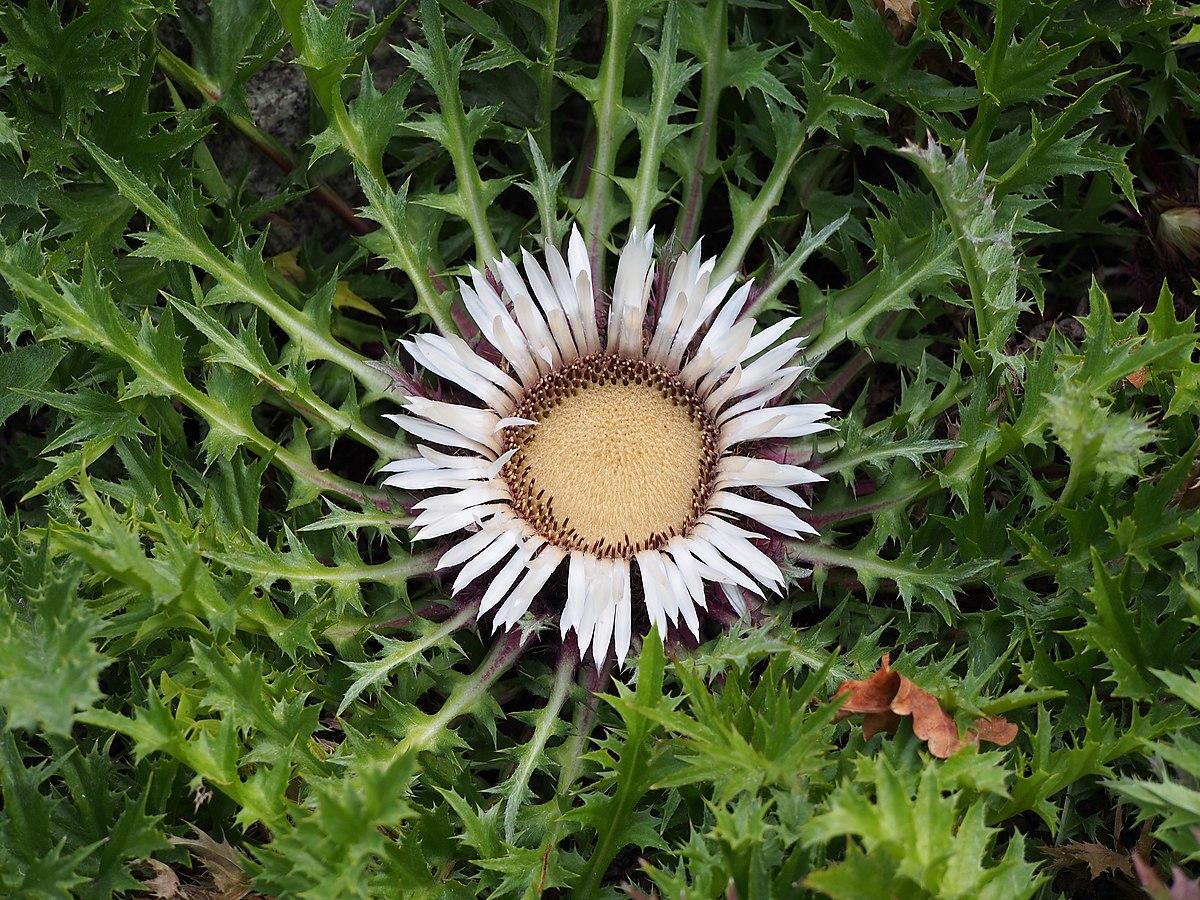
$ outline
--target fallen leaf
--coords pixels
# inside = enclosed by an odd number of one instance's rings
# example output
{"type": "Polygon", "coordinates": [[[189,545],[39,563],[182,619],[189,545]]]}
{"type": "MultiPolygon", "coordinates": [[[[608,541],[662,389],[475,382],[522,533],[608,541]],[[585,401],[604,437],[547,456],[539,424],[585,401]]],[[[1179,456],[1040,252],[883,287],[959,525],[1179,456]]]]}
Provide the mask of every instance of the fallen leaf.
{"type": "Polygon", "coordinates": [[[863,732],[866,740],[881,732],[893,734],[904,718],[911,716],[914,734],[926,743],[932,756],[945,759],[965,745],[985,741],[1002,747],[1011,743],[1017,735],[1017,726],[1000,716],[980,717],[961,738],[954,720],[944,709],[936,698],[890,668],[890,655],[885,654],[879,670],[866,679],[845,681],[837,689],[833,699],[845,698],[838,712],[839,720],[854,715],[863,715],[863,732]]]}
{"type": "Polygon", "coordinates": [[[1016,739],[1018,731],[1016,724],[1010,722],[1002,716],[990,716],[977,719],[971,729],[968,730],[968,740],[985,741],[1000,746],[1006,746],[1016,739]]]}
{"type": "Polygon", "coordinates": [[[181,883],[178,876],[171,867],[157,860],[151,859],[146,861],[155,874],[153,878],[142,882],[142,886],[157,900],[173,900],[181,895],[181,883]]]}
{"type": "Polygon", "coordinates": [[[915,29],[919,8],[917,0],[874,0],[876,8],[883,19],[890,32],[897,41],[902,41],[915,29]]]}
{"type": "Polygon", "coordinates": [[[241,900],[251,894],[240,854],[225,840],[219,842],[198,828],[193,827],[196,838],[171,837],[170,842],[176,846],[184,847],[200,861],[212,880],[215,891],[210,895],[221,900],[241,900]]]}
{"type": "Polygon", "coordinates": [[[1125,379],[1135,390],[1141,390],[1145,385],[1149,379],[1149,370],[1143,367],[1128,374],[1125,379]]]}
{"type": "Polygon", "coordinates": [[[1052,868],[1066,868],[1086,865],[1091,879],[1095,879],[1107,873],[1116,872],[1133,878],[1134,871],[1130,856],[1125,852],[1116,850],[1099,843],[1075,841],[1056,847],[1043,847],[1042,852],[1052,860],[1052,868]]]}
{"type": "Polygon", "coordinates": [[[912,27],[916,25],[919,8],[917,0],[881,0],[881,4],[885,12],[892,12],[900,23],[908,27],[912,27]]]}

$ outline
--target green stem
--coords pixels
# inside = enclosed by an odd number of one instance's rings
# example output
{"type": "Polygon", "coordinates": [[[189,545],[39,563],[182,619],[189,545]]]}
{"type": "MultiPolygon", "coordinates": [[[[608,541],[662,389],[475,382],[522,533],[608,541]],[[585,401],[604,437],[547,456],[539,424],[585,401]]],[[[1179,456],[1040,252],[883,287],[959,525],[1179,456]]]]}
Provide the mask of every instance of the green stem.
{"type": "Polygon", "coordinates": [[[443,111],[450,144],[449,150],[458,182],[465,199],[465,214],[474,238],[477,258],[481,265],[499,259],[500,251],[489,222],[483,196],[483,185],[474,158],[474,150],[465,137],[466,121],[456,87],[452,92],[455,103],[449,109],[443,103],[443,111]]]}
{"type": "Polygon", "coordinates": [[[695,154],[684,197],[681,224],[679,228],[680,241],[684,247],[690,246],[696,238],[705,190],[705,176],[715,163],[716,147],[716,123],[717,109],[722,92],[726,86],[722,71],[724,58],[728,45],[728,32],[726,0],[709,0],[706,9],[704,60],[701,72],[701,91],[694,142],[695,154]]]}
{"type": "Polygon", "coordinates": [[[505,839],[510,844],[515,843],[517,816],[528,793],[529,782],[542,758],[543,752],[557,722],[563,705],[569,693],[578,664],[578,655],[572,642],[566,642],[561,649],[550,693],[545,706],[539,713],[532,737],[523,749],[520,762],[512,777],[504,817],[505,839]]]}
{"type": "MultiPolygon", "coordinates": [[[[834,234],[848,219],[849,215],[845,214],[815,235],[806,231],[795,248],[790,252],[783,262],[762,280],[760,291],[748,308],[745,315],[756,316],[769,304],[776,299],[786,285],[797,279],[801,268],[814,252],[821,248],[830,235],[834,234]]],[[[831,157],[824,150],[817,158],[817,168],[825,170],[831,157]]],[[[808,316],[806,323],[811,321],[813,317],[808,316]]],[[[811,181],[813,176],[806,180],[811,181]]]]}
{"type": "Polygon", "coordinates": [[[629,37],[634,23],[627,4],[630,0],[609,0],[605,47],[597,79],[599,87],[594,110],[596,144],[584,205],[588,221],[588,248],[595,272],[595,283],[603,284],[604,263],[603,244],[607,237],[607,218],[611,195],[616,154],[623,134],[620,108],[629,49],[629,37]]]}
{"type": "Polygon", "coordinates": [[[483,184],[475,159],[474,140],[468,136],[469,128],[462,101],[459,78],[460,67],[447,42],[442,18],[437,3],[427,0],[421,4],[421,16],[435,73],[431,80],[440,106],[444,136],[441,142],[450,154],[464,208],[462,212],[472,232],[479,264],[483,266],[499,258],[500,254],[488,219],[483,184]]]}
{"type": "Polygon", "coordinates": [[[672,2],[664,17],[659,57],[661,68],[655,83],[649,116],[650,128],[641,141],[641,157],[635,181],[630,224],[631,231],[645,233],[657,198],[662,156],[666,145],[662,134],[669,126],[669,118],[675,98],[674,82],[670,72],[676,60],[678,8],[672,2]]]}
{"type": "Polygon", "coordinates": [[[345,433],[389,459],[408,458],[417,452],[405,442],[382,434],[369,426],[359,417],[329,404],[310,390],[303,391],[273,368],[264,364],[260,359],[248,355],[228,331],[204,312],[188,304],[175,301],[175,307],[215,344],[226,352],[226,361],[244,370],[276,393],[277,397],[273,404],[281,408],[297,412],[315,425],[329,428],[336,433],[345,433]]]}
{"type": "Polygon", "coordinates": [[[752,203],[748,215],[737,227],[726,250],[721,256],[712,278],[713,283],[717,283],[740,269],[746,253],[767,221],[772,211],[780,201],[792,170],[805,144],[805,133],[802,129],[782,147],[778,148],[770,174],[752,203]]]}
{"type": "MultiPolygon", "coordinates": [[[[374,391],[382,393],[391,388],[391,379],[367,359],[314,328],[308,318],[276,293],[257,283],[244,267],[219,254],[215,255],[205,252],[205,267],[215,278],[237,288],[243,297],[264,312],[291,338],[297,341],[311,358],[322,359],[335,363],[351,372],[363,385],[374,391]]],[[[160,220],[159,225],[168,231],[170,226],[160,220]]]]}
{"type": "Polygon", "coordinates": [[[985,295],[985,277],[979,266],[975,248],[961,220],[953,211],[953,206],[936,179],[930,179],[954,236],[968,286],[973,310],[976,322],[977,339],[981,342],[990,330],[990,313],[987,307],[985,295]]]}
{"type": "MultiPolygon", "coordinates": [[[[597,823],[597,839],[574,893],[575,897],[590,898],[599,896],[602,880],[617,853],[629,840],[629,829],[637,804],[650,787],[648,758],[654,748],[651,736],[657,724],[640,712],[621,712],[625,723],[625,740],[614,775],[615,793],[605,805],[603,822],[597,823]]],[[[663,656],[656,630],[645,640],[656,645],[649,654],[644,650],[639,660],[638,679],[635,702],[643,706],[662,703],[663,656]]]]}
{"type": "Polygon", "coordinates": [[[584,665],[580,680],[583,685],[586,699],[577,707],[573,723],[572,735],[565,745],[559,777],[556,788],[556,796],[564,799],[581,771],[584,753],[594,727],[598,709],[600,686],[606,681],[611,665],[607,659],[601,670],[584,665]]]}
{"type": "MultiPolygon", "coordinates": [[[[429,271],[434,262],[421,259],[417,254],[413,243],[409,238],[403,223],[394,216],[385,212],[391,207],[386,198],[390,190],[386,181],[374,181],[373,176],[361,171],[363,190],[371,203],[381,210],[380,218],[381,230],[387,239],[387,245],[371,247],[386,259],[389,264],[403,272],[413,284],[417,297],[419,310],[427,314],[442,335],[456,335],[458,331],[449,312],[449,302],[435,286],[429,271]]],[[[367,241],[373,241],[378,236],[374,235],[367,241]]]]}
{"type": "Polygon", "coordinates": [[[422,723],[410,729],[403,740],[397,744],[393,751],[394,759],[409,753],[416,753],[433,748],[444,731],[459,717],[470,712],[479,704],[487,690],[516,660],[522,647],[525,631],[519,627],[515,627],[498,639],[483,662],[475,672],[457,683],[441,708],[422,723]]]}
{"type": "Polygon", "coordinates": [[[934,257],[922,265],[917,265],[925,248],[922,241],[898,255],[897,261],[905,265],[899,275],[885,286],[882,282],[882,271],[878,268],[850,288],[842,292],[833,303],[835,315],[825,317],[818,338],[805,349],[805,358],[814,365],[845,341],[850,334],[862,334],[875,319],[889,309],[893,309],[928,276],[929,272],[936,271],[940,259],[934,257]]]}
{"type": "Polygon", "coordinates": [[[560,7],[559,0],[549,0],[543,20],[546,28],[545,43],[545,58],[542,64],[539,83],[539,109],[540,123],[537,134],[537,141],[545,159],[553,159],[551,135],[553,110],[553,93],[556,81],[557,48],[559,35],[560,7]]]}
{"type": "Polygon", "coordinates": [[[1015,3],[998,0],[994,21],[995,25],[992,40],[989,46],[984,66],[977,80],[980,90],[980,104],[976,117],[967,134],[966,143],[969,156],[978,166],[984,162],[982,158],[998,120],[1001,107],[991,87],[999,81],[1004,65],[1005,56],[1017,22],[1019,10],[1015,3]]]}
{"type": "Polygon", "coordinates": [[[403,580],[433,571],[439,554],[434,550],[413,555],[398,555],[384,563],[334,566],[316,566],[288,565],[286,559],[274,558],[269,566],[258,556],[248,553],[222,553],[205,551],[205,555],[237,571],[262,577],[273,577],[299,583],[326,583],[330,584],[367,582],[384,583],[403,580]]]}

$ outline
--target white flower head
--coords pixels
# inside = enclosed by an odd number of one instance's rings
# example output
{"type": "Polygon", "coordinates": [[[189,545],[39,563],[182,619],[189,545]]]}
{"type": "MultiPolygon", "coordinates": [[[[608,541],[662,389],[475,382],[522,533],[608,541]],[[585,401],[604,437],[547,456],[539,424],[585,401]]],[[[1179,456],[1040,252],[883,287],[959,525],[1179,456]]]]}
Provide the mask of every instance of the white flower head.
{"type": "Polygon", "coordinates": [[[589,261],[579,229],[573,229],[565,257],[548,247],[543,263],[524,251],[521,268],[505,257],[491,264],[492,279],[471,268],[471,283],[459,280],[463,304],[487,345],[478,352],[462,338],[421,333],[403,344],[418,364],[469,393],[482,404],[466,405],[408,396],[403,405],[410,414],[391,417],[418,442],[419,457],[388,463],[386,485],[431,493],[415,504],[414,540],[455,537],[437,568],[460,567],[451,590],[456,594],[487,575],[478,615],[492,614],[495,627],[510,629],[556,572],[566,566],[559,623],[563,638],[574,629],[582,657],[591,653],[599,665],[611,647],[622,664],[631,644],[635,599],[662,636],[682,621],[695,636],[707,605],[706,584],[716,586],[738,613],[745,612],[742,591],[781,590],[785,579],[779,567],[758,545],[769,536],[799,537],[816,531],[794,512],[808,507],[794,487],[824,480],[806,468],[763,456],[764,445],[826,431],[832,406],[786,402],[806,368],[795,361],[802,339],[781,340],[797,320],[787,318],[761,331],[745,312],[751,285],[732,291],[734,276],[711,284],[715,259],[702,259],[699,244],[678,258],[651,314],[654,261],[653,233],[631,235],[620,256],[608,310],[597,306],[589,261]]]}

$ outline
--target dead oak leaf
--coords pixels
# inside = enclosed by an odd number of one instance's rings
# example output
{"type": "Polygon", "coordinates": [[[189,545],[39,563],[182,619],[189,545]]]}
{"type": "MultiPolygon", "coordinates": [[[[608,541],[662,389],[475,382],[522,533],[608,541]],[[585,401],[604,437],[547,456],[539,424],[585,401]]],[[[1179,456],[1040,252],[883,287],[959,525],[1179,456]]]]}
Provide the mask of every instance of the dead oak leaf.
{"type": "Polygon", "coordinates": [[[946,759],[963,746],[984,741],[1001,746],[1009,745],[1016,738],[1017,726],[1000,716],[981,717],[960,737],[956,723],[934,696],[890,668],[890,656],[885,653],[879,670],[866,679],[845,681],[837,689],[833,699],[845,698],[837,717],[843,719],[853,715],[863,715],[863,736],[868,739],[881,732],[894,734],[903,718],[911,718],[914,734],[925,743],[933,756],[946,759]]]}
{"type": "Polygon", "coordinates": [[[874,4],[889,31],[898,42],[903,42],[915,28],[919,11],[918,0],[874,0],[874,4]]]}

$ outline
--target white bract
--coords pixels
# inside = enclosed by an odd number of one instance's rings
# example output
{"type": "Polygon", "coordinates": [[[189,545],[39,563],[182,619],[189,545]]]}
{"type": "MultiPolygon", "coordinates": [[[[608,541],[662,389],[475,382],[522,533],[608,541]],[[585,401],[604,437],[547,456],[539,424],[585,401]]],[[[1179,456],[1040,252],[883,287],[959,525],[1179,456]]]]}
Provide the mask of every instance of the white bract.
{"type": "Polygon", "coordinates": [[[711,583],[739,613],[746,611],[741,591],[781,590],[785,578],[777,564],[756,544],[770,534],[796,538],[815,532],[795,511],[809,508],[795,487],[824,480],[810,470],[760,455],[787,440],[828,430],[829,405],[786,403],[806,368],[795,361],[802,339],[781,340],[797,320],[788,318],[760,331],[745,311],[751,285],[733,291],[734,276],[711,285],[715,259],[702,260],[699,244],[676,261],[654,312],[649,310],[654,279],[654,234],[632,235],[620,256],[608,310],[599,305],[583,240],[575,228],[565,257],[549,247],[542,262],[525,251],[521,268],[505,257],[491,265],[494,282],[472,268],[470,283],[459,281],[464,306],[490,348],[487,359],[460,337],[422,334],[402,343],[419,365],[477,398],[481,406],[405,397],[406,415],[390,416],[418,442],[419,456],[390,463],[385,484],[429,494],[415,504],[414,540],[456,537],[437,563],[440,570],[459,567],[452,589],[455,595],[488,574],[478,610],[506,630],[516,623],[558,569],[567,567],[558,625],[564,638],[574,629],[582,656],[590,650],[598,665],[612,647],[622,663],[631,644],[634,597],[640,592],[649,621],[663,634],[681,622],[696,636],[711,583]]]}

